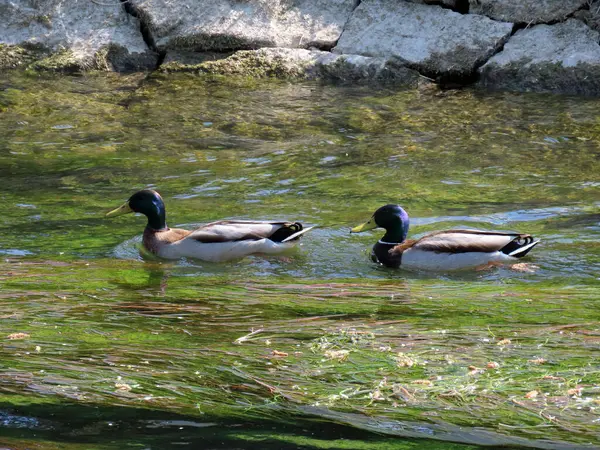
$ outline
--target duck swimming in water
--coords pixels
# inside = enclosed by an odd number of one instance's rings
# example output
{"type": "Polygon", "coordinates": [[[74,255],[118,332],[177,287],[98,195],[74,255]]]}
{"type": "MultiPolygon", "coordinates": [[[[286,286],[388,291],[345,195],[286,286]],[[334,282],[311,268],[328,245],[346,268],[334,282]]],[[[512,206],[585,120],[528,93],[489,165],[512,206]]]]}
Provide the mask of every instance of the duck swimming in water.
{"type": "Polygon", "coordinates": [[[168,227],[166,223],[166,212],[162,197],[154,190],[146,189],[135,193],[121,206],[107,213],[105,217],[112,217],[135,212],[145,215],[148,220],[143,236],[143,245],[146,250],[159,257],[167,259],[194,258],[207,261],[218,262],[241,258],[253,254],[277,254],[294,247],[301,235],[313,228],[304,228],[300,222],[282,222],[227,220],[210,223],[192,231],[168,227]]]}
{"type": "Polygon", "coordinates": [[[399,205],[390,204],[377,209],[369,221],[352,229],[350,233],[358,233],[377,228],[384,228],[386,233],[373,247],[371,255],[373,261],[389,267],[440,271],[479,267],[503,263],[515,263],[540,242],[528,234],[499,232],[464,229],[455,229],[430,233],[416,240],[406,239],[409,227],[409,216],[399,205]]]}

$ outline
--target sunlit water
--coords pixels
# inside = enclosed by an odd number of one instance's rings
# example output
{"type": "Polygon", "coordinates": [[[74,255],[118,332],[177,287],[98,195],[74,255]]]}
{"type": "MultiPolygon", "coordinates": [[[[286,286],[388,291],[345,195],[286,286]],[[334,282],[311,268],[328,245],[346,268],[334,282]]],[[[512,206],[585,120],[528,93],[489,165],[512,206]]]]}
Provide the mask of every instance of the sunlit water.
{"type": "Polygon", "coordinates": [[[370,444],[411,449],[424,441],[366,437],[364,429],[411,438],[434,438],[466,443],[547,446],[600,444],[600,371],[595,360],[600,349],[600,330],[597,306],[600,278],[600,101],[550,96],[425,91],[175,77],[158,78],[102,76],[70,78],[44,78],[7,74],[0,76],[0,300],[1,378],[0,433],[10,445],[82,445],[95,441],[121,448],[124,442],[161,446],[174,444],[250,447],[315,446],[322,448],[358,448],[370,444]],[[527,232],[542,240],[527,259],[527,271],[498,268],[486,271],[432,274],[390,270],[371,263],[367,254],[380,232],[350,235],[349,228],[366,220],[379,205],[398,202],[411,214],[411,236],[445,228],[466,227],[527,232]],[[103,214],[143,187],[157,188],[166,200],[168,225],[189,228],[218,219],[287,219],[319,226],[302,239],[302,246],[284,257],[253,257],[220,265],[191,260],[164,263],[140,255],[140,240],[145,221],[140,215],[106,220],[103,214]],[[339,424],[325,430],[316,420],[339,424]]]}

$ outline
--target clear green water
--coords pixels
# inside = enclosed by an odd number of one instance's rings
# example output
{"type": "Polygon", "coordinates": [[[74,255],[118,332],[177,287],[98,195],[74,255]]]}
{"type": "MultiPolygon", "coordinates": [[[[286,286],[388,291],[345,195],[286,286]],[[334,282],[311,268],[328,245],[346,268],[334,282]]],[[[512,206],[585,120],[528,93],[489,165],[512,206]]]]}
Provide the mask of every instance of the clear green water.
{"type": "Polygon", "coordinates": [[[73,78],[43,78],[13,74],[0,74],[0,353],[0,443],[19,448],[165,448],[171,446],[218,448],[455,448],[497,444],[563,448],[567,445],[600,445],[600,315],[597,307],[600,288],[600,101],[577,98],[461,92],[410,91],[182,77],[96,76],[73,78]],[[531,273],[506,269],[452,274],[423,274],[377,268],[367,254],[378,233],[349,235],[349,227],[367,219],[375,208],[389,202],[401,203],[412,216],[411,235],[460,226],[528,232],[543,240],[526,261],[538,267],[531,273]],[[291,219],[318,226],[288,258],[251,258],[221,265],[192,261],[169,263],[143,260],[138,253],[144,218],[129,216],[106,221],[104,213],[147,185],[158,189],[166,200],[169,225],[187,227],[222,218],[291,219]],[[8,339],[14,333],[28,334],[21,339],[8,339]]]}

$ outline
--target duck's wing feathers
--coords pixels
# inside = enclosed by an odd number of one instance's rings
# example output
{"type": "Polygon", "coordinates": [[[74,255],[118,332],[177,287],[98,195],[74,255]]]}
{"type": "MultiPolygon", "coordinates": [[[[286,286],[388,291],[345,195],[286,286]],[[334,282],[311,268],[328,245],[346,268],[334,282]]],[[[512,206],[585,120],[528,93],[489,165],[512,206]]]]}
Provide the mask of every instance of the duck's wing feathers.
{"type": "Polygon", "coordinates": [[[498,251],[508,254],[512,251],[532,242],[533,238],[528,234],[496,232],[477,230],[456,229],[443,231],[429,234],[417,240],[412,242],[408,245],[402,244],[392,249],[392,252],[403,252],[409,249],[435,252],[440,253],[460,253],[475,252],[490,253],[498,251]]]}
{"type": "Polygon", "coordinates": [[[298,236],[303,229],[302,224],[298,223],[286,222],[250,221],[239,221],[222,221],[210,223],[199,228],[191,232],[187,237],[203,243],[216,243],[254,240],[269,239],[275,242],[282,242],[298,236]]]}

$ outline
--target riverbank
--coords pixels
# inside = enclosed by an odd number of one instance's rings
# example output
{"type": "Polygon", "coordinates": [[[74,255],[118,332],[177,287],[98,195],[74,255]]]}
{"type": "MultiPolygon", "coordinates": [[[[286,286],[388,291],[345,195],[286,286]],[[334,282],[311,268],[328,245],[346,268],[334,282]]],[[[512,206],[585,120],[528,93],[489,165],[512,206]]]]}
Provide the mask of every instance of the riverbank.
{"type": "Polygon", "coordinates": [[[43,2],[19,0],[0,3],[4,24],[0,29],[0,70],[23,69],[38,71],[83,72],[92,70],[126,72],[139,71],[185,71],[198,73],[358,82],[390,82],[414,86],[419,79],[429,79],[443,86],[475,85],[492,90],[551,92],[592,96],[600,96],[600,2],[589,0],[547,0],[543,2],[506,0],[422,0],[390,2],[385,0],[250,0],[242,2],[227,0],[210,1],[128,0],[50,0],[43,2]]]}

